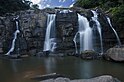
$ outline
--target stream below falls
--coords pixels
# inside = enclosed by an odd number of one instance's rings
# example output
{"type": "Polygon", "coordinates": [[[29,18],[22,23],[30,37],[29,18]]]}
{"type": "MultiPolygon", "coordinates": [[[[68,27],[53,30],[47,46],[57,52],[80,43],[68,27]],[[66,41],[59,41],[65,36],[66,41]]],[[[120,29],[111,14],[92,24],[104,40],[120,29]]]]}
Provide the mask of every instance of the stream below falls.
{"type": "Polygon", "coordinates": [[[38,75],[42,75],[51,73],[55,73],[64,75],[72,79],[83,79],[90,78],[102,75],[112,75],[112,76],[117,78],[123,82],[124,82],[124,65],[123,63],[119,63],[111,62],[103,60],[82,60],[81,58],[75,57],[39,57],[29,57],[31,58],[17,59],[0,59],[0,82],[38,82],[38,81],[30,79],[30,78],[34,77],[38,75]]]}

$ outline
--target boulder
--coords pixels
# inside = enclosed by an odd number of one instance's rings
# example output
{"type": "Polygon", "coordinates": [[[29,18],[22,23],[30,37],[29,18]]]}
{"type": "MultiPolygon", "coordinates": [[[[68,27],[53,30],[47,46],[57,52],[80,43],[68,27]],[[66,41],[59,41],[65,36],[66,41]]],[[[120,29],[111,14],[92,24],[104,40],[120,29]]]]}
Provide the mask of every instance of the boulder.
{"type": "Polygon", "coordinates": [[[109,75],[104,75],[102,76],[101,76],[89,79],[85,79],[73,80],[69,82],[122,82],[117,79],[109,75]]]}
{"type": "Polygon", "coordinates": [[[82,51],[81,54],[81,58],[84,59],[99,59],[100,57],[100,55],[96,52],[92,50],[84,50],[86,51],[82,51]]]}
{"type": "Polygon", "coordinates": [[[105,58],[108,60],[113,59],[111,60],[118,61],[124,61],[124,46],[123,48],[119,48],[115,47],[116,48],[111,48],[106,51],[105,58]]]}
{"type": "Polygon", "coordinates": [[[51,79],[40,81],[41,82],[122,82],[117,79],[109,75],[104,75],[102,76],[101,76],[89,79],[84,79],[70,80],[69,78],[59,77],[55,79],[51,79]]]}

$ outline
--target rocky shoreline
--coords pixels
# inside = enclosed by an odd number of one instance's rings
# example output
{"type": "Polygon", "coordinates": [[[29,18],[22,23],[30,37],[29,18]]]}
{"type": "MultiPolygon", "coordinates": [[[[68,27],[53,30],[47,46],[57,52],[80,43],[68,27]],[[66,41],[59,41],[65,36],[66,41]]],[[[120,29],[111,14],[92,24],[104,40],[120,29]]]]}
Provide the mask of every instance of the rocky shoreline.
{"type": "Polygon", "coordinates": [[[37,80],[41,82],[122,82],[116,78],[109,75],[104,75],[92,78],[88,79],[76,79],[72,80],[69,78],[67,78],[61,75],[55,73],[44,75],[34,77],[34,78],[32,79],[37,80]]]}

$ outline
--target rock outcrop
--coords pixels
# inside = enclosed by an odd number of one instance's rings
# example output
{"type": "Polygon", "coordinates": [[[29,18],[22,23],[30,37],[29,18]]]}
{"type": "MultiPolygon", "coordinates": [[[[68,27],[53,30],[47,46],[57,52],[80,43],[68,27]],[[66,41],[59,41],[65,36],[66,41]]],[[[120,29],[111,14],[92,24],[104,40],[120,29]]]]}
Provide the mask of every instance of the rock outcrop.
{"type": "Polygon", "coordinates": [[[124,47],[116,47],[108,49],[105,55],[105,58],[108,60],[113,59],[111,60],[118,61],[124,61],[124,47]]]}
{"type": "Polygon", "coordinates": [[[96,52],[92,50],[88,50],[81,52],[81,58],[84,59],[100,59],[101,58],[99,54],[99,53],[96,52]]]}
{"type": "Polygon", "coordinates": [[[14,14],[10,14],[9,16],[1,17],[0,18],[0,38],[1,36],[0,45],[0,53],[2,54],[6,54],[9,50],[12,44],[12,41],[14,37],[14,33],[16,29],[15,21],[12,19],[15,18],[18,16],[20,17],[18,19],[19,23],[19,27],[20,33],[18,35],[16,40],[14,52],[10,54],[28,54],[27,52],[29,52],[29,54],[37,54],[35,53],[43,49],[44,36],[45,32],[46,22],[46,13],[41,11],[27,10],[28,11],[23,11],[17,12],[14,14]]]}
{"type": "Polygon", "coordinates": [[[57,41],[58,46],[56,51],[60,53],[63,53],[63,50],[65,54],[73,53],[75,51],[75,47],[74,44],[73,39],[78,29],[78,17],[76,12],[61,13],[58,12],[56,15],[56,23],[57,33],[57,37],[58,43],[57,41]]]}

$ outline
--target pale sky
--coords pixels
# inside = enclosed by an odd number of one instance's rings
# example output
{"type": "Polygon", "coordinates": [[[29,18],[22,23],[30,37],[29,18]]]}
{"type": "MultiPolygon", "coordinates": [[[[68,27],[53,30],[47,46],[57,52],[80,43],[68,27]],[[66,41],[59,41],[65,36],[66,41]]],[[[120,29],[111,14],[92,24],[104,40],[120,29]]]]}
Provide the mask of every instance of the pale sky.
{"type": "Polygon", "coordinates": [[[42,9],[48,7],[72,7],[75,1],[76,0],[30,0],[34,3],[32,4],[38,4],[41,10],[42,9]]]}

